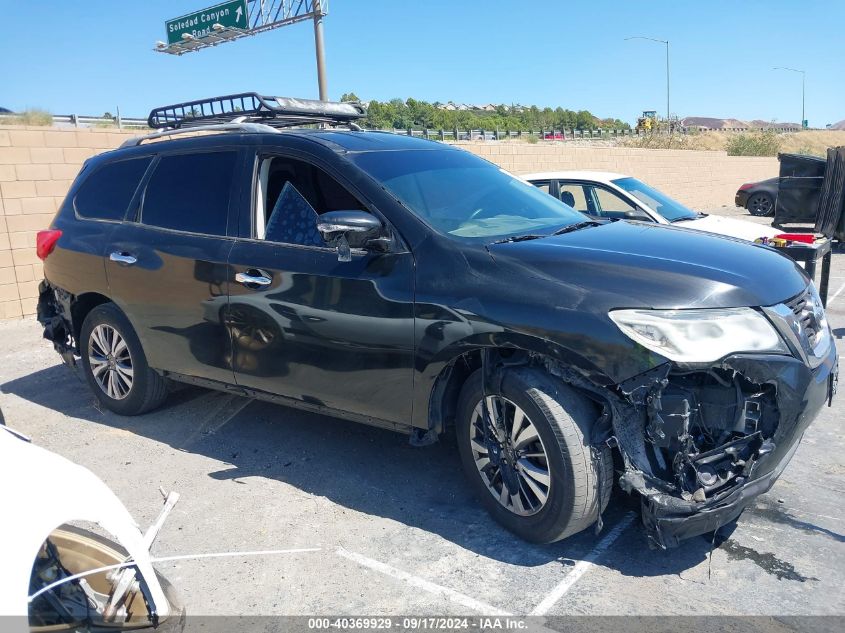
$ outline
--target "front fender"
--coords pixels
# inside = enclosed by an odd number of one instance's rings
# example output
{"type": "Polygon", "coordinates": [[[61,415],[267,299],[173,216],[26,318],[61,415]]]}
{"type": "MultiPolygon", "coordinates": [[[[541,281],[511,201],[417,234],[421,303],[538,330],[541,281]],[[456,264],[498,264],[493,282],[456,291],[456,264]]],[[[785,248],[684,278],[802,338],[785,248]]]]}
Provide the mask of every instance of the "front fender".
{"type": "Polygon", "coordinates": [[[613,381],[593,363],[573,349],[565,347],[551,340],[523,333],[501,329],[495,330],[489,328],[485,331],[468,331],[467,336],[447,341],[443,338],[444,345],[434,347],[436,340],[430,338],[421,340],[425,346],[417,349],[431,353],[418,353],[414,384],[413,427],[442,431],[444,426],[444,399],[449,397],[447,385],[451,382],[452,372],[462,358],[470,365],[479,363],[484,350],[493,350],[506,353],[515,364],[522,364],[538,358],[550,360],[570,368],[598,387],[610,385],[613,381]]]}

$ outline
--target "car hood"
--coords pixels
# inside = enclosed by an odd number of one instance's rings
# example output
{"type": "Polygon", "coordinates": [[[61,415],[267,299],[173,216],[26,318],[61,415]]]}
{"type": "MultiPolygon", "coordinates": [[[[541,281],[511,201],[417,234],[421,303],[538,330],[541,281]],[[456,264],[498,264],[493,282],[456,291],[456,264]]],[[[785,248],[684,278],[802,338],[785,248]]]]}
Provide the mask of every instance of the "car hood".
{"type": "Polygon", "coordinates": [[[678,227],[704,231],[751,241],[763,237],[773,237],[783,232],[768,226],[761,225],[743,220],[710,215],[696,219],[678,223],[678,227]]]}
{"type": "Polygon", "coordinates": [[[503,275],[521,277],[530,276],[559,286],[556,301],[572,301],[595,311],[626,307],[673,308],[762,306],[777,304],[800,293],[807,286],[807,278],[793,261],[770,248],[694,230],[624,221],[617,221],[560,235],[519,242],[491,244],[488,248],[503,275]]]}

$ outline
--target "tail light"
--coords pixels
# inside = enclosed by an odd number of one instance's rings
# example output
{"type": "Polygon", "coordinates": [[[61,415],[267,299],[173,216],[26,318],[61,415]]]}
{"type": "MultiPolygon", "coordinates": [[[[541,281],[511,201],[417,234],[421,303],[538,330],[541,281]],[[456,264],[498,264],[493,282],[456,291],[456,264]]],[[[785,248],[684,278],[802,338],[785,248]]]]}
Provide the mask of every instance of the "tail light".
{"type": "Polygon", "coordinates": [[[745,183],[740,186],[739,189],[741,191],[747,190],[753,187],[755,183],[745,183]]]}
{"type": "Polygon", "coordinates": [[[62,230],[52,229],[50,230],[38,231],[36,239],[36,253],[39,259],[44,260],[51,254],[54,249],[57,242],[62,234],[62,230]]]}

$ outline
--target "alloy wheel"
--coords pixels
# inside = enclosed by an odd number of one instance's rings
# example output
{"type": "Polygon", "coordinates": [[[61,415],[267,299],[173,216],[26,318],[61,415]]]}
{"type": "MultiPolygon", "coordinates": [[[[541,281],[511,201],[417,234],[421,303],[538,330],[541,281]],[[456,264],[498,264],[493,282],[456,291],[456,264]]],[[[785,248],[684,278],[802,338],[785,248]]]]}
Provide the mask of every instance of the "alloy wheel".
{"type": "Polygon", "coordinates": [[[125,339],[114,327],[106,324],[99,324],[92,330],[88,344],[88,358],[91,372],[95,380],[102,390],[112,399],[121,400],[127,397],[132,387],[134,375],[131,355],[125,339]]]}
{"type": "Polygon", "coordinates": [[[474,409],[470,425],[470,442],[472,455],[479,473],[490,493],[508,510],[520,516],[529,516],[537,513],[544,507],[550,494],[551,482],[549,460],[544,446],[537,429],[526,413],[516,404],[502,396],[490,395],[480,401],[474,409]]]}
{"type": "Polygon", "coordinates": [[[749,208],[752,214],[762,216],[768,215],[772,209],[772,201],[768,196],[760,194],[752,197],[749,203],[749,208]]]}

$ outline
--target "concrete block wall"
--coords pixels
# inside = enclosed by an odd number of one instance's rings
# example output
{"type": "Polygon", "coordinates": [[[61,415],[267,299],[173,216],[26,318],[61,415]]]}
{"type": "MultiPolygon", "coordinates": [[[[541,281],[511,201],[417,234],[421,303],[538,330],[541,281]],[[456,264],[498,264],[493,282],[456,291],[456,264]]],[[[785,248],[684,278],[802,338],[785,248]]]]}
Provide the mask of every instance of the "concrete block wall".
{"type": "Polygon", "coordinates": [[[42,262],[36,257],[35,238],[37,232],[49,226],[71,183],[76,176],[85,159],[99,152],[116,147],[134,133],[108,129],[86,129],[19,126],[0,126],[0,319],[18,318],[35,314],[38,284],[42,278],[42,262]]]}
{"type": "MultiPolygon", "coordinates": [[[[0,126],[0,319],[28,317],[35,313],[38,285],[42,277],[42,266],[35,253],[35,238],[37,231],[48,227],[84,160],[97,153],[117,147],[129,136],[138,135],[137,131],[16,126],[0,126]]],[[[457,144],[517,174],[541,171],[566,170],[599,170],[620,172],[640,178],[688,205],[697,208],[709,208],[732,204],[735,190],[742,182],[759,180],[777,175],[778,164],[775,158],[728,157],[724,152],[579,147],[556,143],[472,142],[457,144]]]]}

